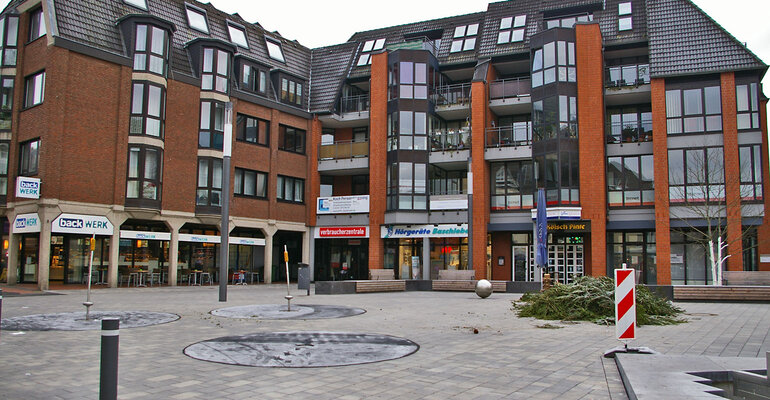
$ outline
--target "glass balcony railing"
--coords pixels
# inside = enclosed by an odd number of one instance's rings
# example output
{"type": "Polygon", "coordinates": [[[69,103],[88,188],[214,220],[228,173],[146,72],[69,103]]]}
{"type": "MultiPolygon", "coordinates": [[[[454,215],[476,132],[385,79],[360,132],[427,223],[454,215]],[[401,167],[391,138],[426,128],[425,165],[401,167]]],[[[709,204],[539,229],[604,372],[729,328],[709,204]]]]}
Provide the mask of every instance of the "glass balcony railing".
{"type": "Polygon", "coordinates": [[[471,131],[469,127],[458,130],[453,130],[435,131],[430,134],[431,141],[431,151],[449,151],[470,149],[471,145],[471,131]]]}
{"type": "Polygon", "coordinates": [[[531,122],[527,121],[525,122],[518,122],[508,126],[487,128],[485,137],[487,148],[504,147],[530,145],[532,142],[532,126],[531,122]]]}
{"type": "Polygon", "coordinates": [[[364,95],[343,97],[340,99],[340,103],[339,110],[340,114],[356,112],[364,112],[369,111],[369,94],[364,95]]]}
{"type": "Polygon", "coordinates": [[[470,83],[461,83],[463,84],[448,85],[437,87],[433,96],[433,101],[436,106],[468,106],[470,103],[470,95],[471,87],[470,83]]]}
{"type": "Polygon", "coordinates": [[[495,81],[490,83],[490,100],[518,97],[531,94],[531,79],[527,78],[516,78],[514,79],[504,79],[495,81]]]}
{"type": "Polygon", "coordinates": [[[631,65],[615,66],[606,68],[605,81],[607,87],[637,86],[650,83],[649,64],[640,64],[638,65],[631,65]]]}
{"type": "Polygon", "coordinates": [[[369,141],[361,141],[345,140],[343,141],[336,141],[332,143],[322,143],[319,147],[319,160],[324,160],[345,159],[365,157],[369,155],[369,141]]]}

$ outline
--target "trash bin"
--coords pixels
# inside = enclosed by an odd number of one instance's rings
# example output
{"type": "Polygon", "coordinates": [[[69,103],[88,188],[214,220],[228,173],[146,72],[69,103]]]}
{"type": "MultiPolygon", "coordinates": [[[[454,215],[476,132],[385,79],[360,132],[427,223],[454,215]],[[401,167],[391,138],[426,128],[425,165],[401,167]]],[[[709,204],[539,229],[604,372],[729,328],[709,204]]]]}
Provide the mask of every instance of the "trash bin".
{"type": "Polygon", "coordinates": [[[306,289],[309,296],[310,292],[310,278],[309,265],[302,263],[298,265],[298,290],[306,289]]]}

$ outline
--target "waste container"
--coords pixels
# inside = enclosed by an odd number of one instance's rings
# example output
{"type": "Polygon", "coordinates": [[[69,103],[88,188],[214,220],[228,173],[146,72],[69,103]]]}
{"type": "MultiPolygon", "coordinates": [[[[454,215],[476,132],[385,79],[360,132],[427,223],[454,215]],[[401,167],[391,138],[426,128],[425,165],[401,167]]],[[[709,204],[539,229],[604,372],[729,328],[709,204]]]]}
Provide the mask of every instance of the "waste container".
{"type": "Polygon", "coordinates": [[[309,296],[310,294],[310,278],[309,265],[302,263],[298,265],[298,290],[306,289],[309,296]]]}

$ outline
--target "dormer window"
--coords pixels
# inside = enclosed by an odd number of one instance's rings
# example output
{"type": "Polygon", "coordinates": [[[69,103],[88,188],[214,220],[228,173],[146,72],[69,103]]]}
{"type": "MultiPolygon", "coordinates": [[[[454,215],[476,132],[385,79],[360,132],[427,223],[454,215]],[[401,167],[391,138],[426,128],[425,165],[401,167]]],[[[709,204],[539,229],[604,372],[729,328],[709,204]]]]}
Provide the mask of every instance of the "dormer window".
{"type": "Polygon", "coordinates": [[[618,13],[619,17],[618,22],[618,30],[621,31],[632,30],[633,26],[631,13],[632,13],[632,2],[625,2],[618,5],[618,13]]]}
{"type": "Polygon", "coordinates": [[[455,30],[450,50],[451,53],[471,50],[475,50],[476,37],[478,33],[479,23],[474,24],[455,27],[455,30]]]}
{"type": "Polygon", "coordinates": [[[133,67],[135,71],[146,71],[165,76],[168,44],[168,36],[166,31],[157,27],[149,25],[139,24],[136,27],[136,36],[134,58],[134,65],[133,67]]]}
{"type": "Polygon", "coordinates": [[[124,0],[124,3],[144,10],[148,10],[146,2],[146,0],[124,0]]]}
{"type": "Polygon", "coordinates": [[[283,77],[281,80],[281,102],[298,106],[302,107],[303,99],[303,81],[296,80],[292,78],[283,77]]]}
{"type": "Polygon", "coordinates": [[[214,91],[227,94],[228,87],[229,56],[228,52],[219,49],[209,48],[204,48],[203,53],[203,66],[201,76],[201,90],[208,91],[214,91]]]}
{"type": "Polygon", "coordinates": [[[497,44],[503,44],[511,42],[523,42],[525,34],[526,15],[519,15],[515,17],[507,17],[501,19],[500,28],[497,44]]]}
{"type": "Polygon", "coordinates": [[[238,46],[248,49],[248,41],[247,43],[245,28],[241,26],[228,21],[227,25],[230,38],[230,41],[238,46]]]}
{"type": "Polygon", "coordinates": [[[268,51],[268,55],[272,58],[281,62],[285,62],[283,54],[280,43],[276,42],[266,39],[266,46],[268,51]]]}
{"type": "Polygon", "coordinates": [[[186,11],[189,26],[194,29],[204,33],[209,34],[208,24],[207,23],[206,13],[204,10],[188,5],[187,4],[186,11]]]}
{"type": "Polygon", "coordinates": [[[593,21],[593,14],[586,14],[582,15],[572,16],[557,18],[545,21],[546,29],[557,28],[555,27],[569,28],[573,28],[576,22],[586,22],[593,21]]]}
{"type": "Polygon", "coordinates": [[[381,38],[374,40],[369,40],[365,42],[361,51],[361,54],[358,59],[357,66],[371,65],[371,60],[372,52],[380,50],[384,48],[385,38],[381,38]]]}

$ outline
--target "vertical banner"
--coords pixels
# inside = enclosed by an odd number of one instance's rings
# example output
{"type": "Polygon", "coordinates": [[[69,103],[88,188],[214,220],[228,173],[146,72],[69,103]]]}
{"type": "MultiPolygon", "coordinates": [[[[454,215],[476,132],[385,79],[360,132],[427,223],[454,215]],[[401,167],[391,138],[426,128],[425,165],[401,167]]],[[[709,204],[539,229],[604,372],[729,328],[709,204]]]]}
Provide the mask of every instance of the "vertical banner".
{"type": "Polygon", "coordinates": [[[617,340],[631,340],[635,339],[636,316],[635,291],[635,269],[614,269],[615,285],[615,314],[616,334],[617,340]]]}

